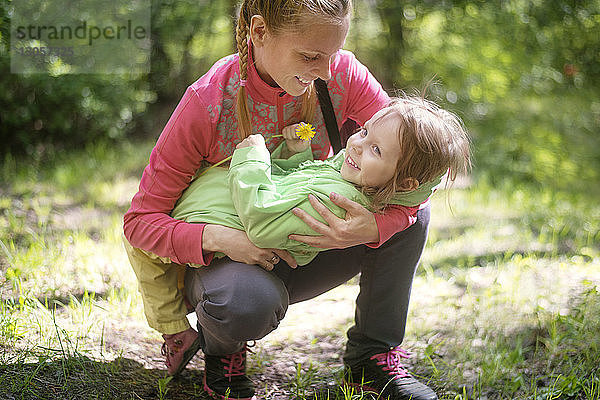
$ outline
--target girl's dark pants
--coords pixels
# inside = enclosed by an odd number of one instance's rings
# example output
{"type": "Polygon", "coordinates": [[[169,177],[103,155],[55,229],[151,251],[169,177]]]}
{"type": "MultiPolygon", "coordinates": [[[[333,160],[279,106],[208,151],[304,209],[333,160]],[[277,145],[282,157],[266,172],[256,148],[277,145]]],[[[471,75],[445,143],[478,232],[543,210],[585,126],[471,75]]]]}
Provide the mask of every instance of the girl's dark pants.
{"type": "Polygon", "coordinates": [[[239,351],[247,341],[260,339],[276,328],[285,315],[288,305],[313,298],[345,282],[360,273],[360,291],[356,301],[355,323],[348,331],[348,342],[344,358],[348,361],[389,350],[403,341],[412,282],[421,255],[427,238],[430,210],[429,206],[418,212],[416,223],[404,231],[398,233],[376,250],[363,245],[344,249],[323,251],[308,265],[292,269],[283,261],[278,263],[273,271],[269,272],[258,266],[235,262],[226,257],[213,261],[209,267],[187,269],[185,280],[186,293],[191,303],[195,304],[200,333],[204,340],[203,350],[206,354],[215,355],[229,354],[239,351]]]}

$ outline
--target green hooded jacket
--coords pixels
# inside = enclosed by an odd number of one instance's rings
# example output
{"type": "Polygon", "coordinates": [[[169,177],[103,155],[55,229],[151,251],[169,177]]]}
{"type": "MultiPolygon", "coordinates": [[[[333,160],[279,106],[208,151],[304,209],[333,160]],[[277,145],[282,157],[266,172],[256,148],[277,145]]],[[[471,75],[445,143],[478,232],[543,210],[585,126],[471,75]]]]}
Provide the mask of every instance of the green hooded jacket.
{"type": "MultiPolygon", "coordinates": [[[[283,150],[284,143],[270,155],[265,146],[246,147],[235,151],[229,168],[208,168],[200,173],[201,179],[195,179],[184,192],[172,212],[171,217],[189,222],[217,224],[245,231],[248,237],[257,247],[288,250],[300,266],[309,263],[322,249],[289,239],[289,234],[318,235],[310,227],[292,213],[292,208],[299,207],[321,222],[325,222],[308,201],[308,195],[312,194],[337,216],[344,219],[346,211],[331,201],[329,195],[334,192],[371,209],[369,198],[354,185],[341,177],[340,170],[345,157],[345,150],[324,161],[312,159],[310,148],[287,159],[278,158],[283,150]]],[[[393,203],[408,206],[416,206],[426,200],[431,194],[434,187],[439,183],[432,182],[422,185],[416,191],[399,194],[394,198],[393,203]]]]}

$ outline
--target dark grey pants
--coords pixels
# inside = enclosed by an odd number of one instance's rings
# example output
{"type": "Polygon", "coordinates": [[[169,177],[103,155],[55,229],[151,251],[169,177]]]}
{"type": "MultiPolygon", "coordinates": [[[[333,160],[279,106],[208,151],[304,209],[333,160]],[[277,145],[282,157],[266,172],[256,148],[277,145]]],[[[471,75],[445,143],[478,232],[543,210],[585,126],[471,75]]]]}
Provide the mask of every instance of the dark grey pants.
{"type": "Polygon", "coordinates": [[[288,305],[313,298],[345,282],[360,273],[360,290],[356,303],[355,325],[349,329],[345,360],[351,360],[384,351],[401,343],[404,337],[412,281],[427,238],[430,211],[429,207],[419,211],[416,223],[406,230],[395,235],[377,250],[362,245],[349,248],[322,252],[308,265],[292,269],[282,260],[271,273],[258,266],[239,263],[226,258],[213,261],[210,266],[198,269],[188,268],[185,280],[186,293],[190,302],[196,307],[200,333],[204,339],[203,351],[210,355],[229,354],[240,350],[246,341],[260,339],[276,328],[285,315],[288,305]]]}

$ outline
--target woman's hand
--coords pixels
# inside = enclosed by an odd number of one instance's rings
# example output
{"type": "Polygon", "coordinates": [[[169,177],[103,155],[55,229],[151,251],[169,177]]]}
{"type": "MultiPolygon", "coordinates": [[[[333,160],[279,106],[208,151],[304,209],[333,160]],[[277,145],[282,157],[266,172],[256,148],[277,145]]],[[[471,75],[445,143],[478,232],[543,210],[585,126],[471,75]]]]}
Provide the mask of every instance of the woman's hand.
{"type": "Polygon", "coordinates": [[[292,268],[296,268],[297,264],[293,257],[287,251],[278,249],[262,249],[255,246],[248,238],[245,232],[235,229],[219,225],[207,224],[204,229],[202,239],[202,246],[204,251],[219,252],[223,253],[233,260],[241,263],[258,265],[269,271],[273,269],[274,265],[278,263],[280,259],[284,260],[292,268]]]}
{"type": "Polygon", "coordinates": [[[306,150],[311,144],[311,140],[303,140],[299,138],[296,134],[296,129],[301,124],[295,124],[286,126],[282,130],[282,135],[286,142],[286,145],[289,151],[293,154],[302,152],[306,150]]]}
{"type": "Polygon", "coordinates": [[[246,138],[236,146],[236,149],[240,149],[246,147],[257,146],[261,146],[265,147],[265,141],[263,136],[259,134],[254,134],[252,135],[251,135],[246,138]]]}
{"type": "Polygon", "coordinates": [[[313,196],[309,194],[309,200],[314,209],[323,217],[327,224],[322,223],[311,216],[305,211],[299,208],[294,208],[293,213],[301,219],[310,227],[321,235],[317,236],[303,235],[289,235],[290,239],[305,243],[313,247],[330,249],[335,248],[345,248],[366,243],[379,242],[379,233],[373,213],[361,205],[335,193],[331,193],[330,198],[335,204],[347,210],[345,219],[339,218],[313,196]]]}

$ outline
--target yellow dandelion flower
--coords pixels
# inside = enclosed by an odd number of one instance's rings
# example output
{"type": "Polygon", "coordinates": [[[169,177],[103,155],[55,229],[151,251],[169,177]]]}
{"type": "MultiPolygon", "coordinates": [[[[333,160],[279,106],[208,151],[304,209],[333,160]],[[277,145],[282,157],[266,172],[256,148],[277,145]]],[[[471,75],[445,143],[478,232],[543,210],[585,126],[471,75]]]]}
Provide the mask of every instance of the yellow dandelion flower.
{"type": "Polygon", "coordinates": [[[297,136],[301,139],[305,141],[312,139],[316,133],[315,128],[309,123],[301,122],[296,128],[295,132],[297,136]]]}

